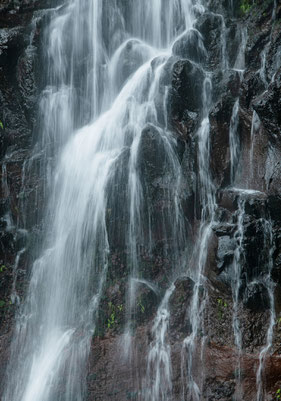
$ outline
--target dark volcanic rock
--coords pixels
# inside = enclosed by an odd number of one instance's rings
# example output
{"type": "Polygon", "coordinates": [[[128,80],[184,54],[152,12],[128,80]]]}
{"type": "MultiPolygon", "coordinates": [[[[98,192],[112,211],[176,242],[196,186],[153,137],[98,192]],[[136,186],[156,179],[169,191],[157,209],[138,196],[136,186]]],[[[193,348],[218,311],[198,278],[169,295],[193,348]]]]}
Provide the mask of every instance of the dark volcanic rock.
{"type": "Polygon", "coordinates": [[[164,149],[164,144],[161,135],[156,127],[151,124],[146,127],[142,132],[142,134],[139,147],[138,158],[139,167],[142,173],[140,177],[144,177],[144,182],[148,182],[150,186],[157,183],[153,181],[162,176],[166,173],[166,166],[165,159],[163,159],[164,149]]]}
{"type": "Polygon", "coordinates": [[[236,244],[233,238],[232,238],[228,236],[220,236],[219,239],[218,243],[217,258],[217,265],[219,270],[222,271],[225,267],[225,266],[230,264],[233,260],[234,255],[234,251],[236,248],[236,244]]]}
{"type": "Polygon", "coordinates": [[[219,187],[228,185],[230,182],[230,167],[229,138],[229,125],[231,118],[233,106],[234,103],[232,98],[225,97],[217,104],[210,117],[211,126],[211,130],[210,134],[211,138],[211,165],[213,176],[215,180],[219,187]]]}
{"type": "Polygon", "coordinates": [[[244,292],[243,298],[243,302],[246,307],[252,310],[257,312],[259,311],[263,311],[270,308],[270,301],[268,291],[265,286],[261,283],[254,283],[248,286],[247,286],[244,292]]]}
{"type": "Polygon", "coordinates": [[[264,125],[271,141],[281,148],[281,136],[280,132],[281,120],[281,100],[280,96],[281,88],[281,68],[275,74],[274,82],[270,85],[268,90],[254,101],[253,108],[255,109],[264,125]]]}
{"type": "Polygon", "coordinates": [[[181,36],[175,43],[172,48],[173,54],[182,58],[186,58],[197,63],[203,63],[206,58],[206,51],[203,44],[201,34],[196,29],[192,29],[181,36]]]}
{"type": "Polygon", "coordinates": [[[39,25],[32,23],[33,14],[36,9],[54,6],[56,1],[41,0],[25,1],[2,1],[0,5],[0,105],[0,179],[1,183],[0,190],[0,321],[1,325],[0,336],[0,357],[1,361],[0,380],[0,393],[2,394],[3,381],[6,374],[7,363],[12,334],[15,314],[18,309],[18,304],[24,297],[28,280],[28,269],[31,257],[31,250],[35,251],[35,245],[41,235],[37,225],[42,217],[43,200],[42,193],[42,179],[39,175],[38,160],[34,159],[33,163],[26,163],[33,151],[33,146],[35,138],[33,130],[37,113],[38,96],[41,77],[39,73],[40,55],[39,25]]]}
{"type": "Polygon", "coordinates": [[[202,105],[202,99],[198,94],[202,93],[203,75],[202,71],[194,64],[187,60],[180,60],[174,64],[172,83],[172,91],[170,95],[170,102],[171,114],[175,120],[180,121],[182,120],[185,112],[188,111],[187,117],[196,120],[196,115],[191,113],[198,113],[202,105]]]}
{"type": "Polygon", "coordinates": [[[221,59],[222,51],[222,41],[223,37],[221,36],[223,28],[224,21],[222,15],[207,12],[202,15],[198,20],[195,26],[202,35],[203,39],[204,46],[206,50],[208,55],[207,60],[207,65],[208,69],[214,70],[222,65],[221,59]]]}
{"type": "Polygon", "coordinates": [[[194,282],[188,277],[184,277],[179,279],[175,281],[175,290],[172,295],[169,302],[170,306],[170,310],[171,316],[170,322],[171,330],[174,331],[174,334],[178,339],[180,335],[187,336],[191,331],[191,324],[188,318],[188,313],[193,292],[194,282]]]}

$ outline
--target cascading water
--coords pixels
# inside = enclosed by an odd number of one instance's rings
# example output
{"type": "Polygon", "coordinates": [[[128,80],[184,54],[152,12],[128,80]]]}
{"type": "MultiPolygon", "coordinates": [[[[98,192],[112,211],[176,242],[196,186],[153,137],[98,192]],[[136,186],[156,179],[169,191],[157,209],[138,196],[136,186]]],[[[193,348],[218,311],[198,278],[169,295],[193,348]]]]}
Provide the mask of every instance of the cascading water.
{"type": "MultiPolygon", "coordinates": [[[[244,235],[245,203],[248,197],[259,193],[248,188],[255,184],[253,181],[256,166],[254,164],[254,150],[261,123],[257,113],[253,110],[251,129],[249,163],[249,171],[246,185],[248,189],[241,189],[233,188],[238,194],[237,227],[234,236],[237,245],[234,252],[234,258],[232,266],[233,270],[231,281],[233,302],[233,330],[235,343],[237,351],[236,387],[235,396],[237,400],[242,400],[244,396],[244,391],[242,382],[243,362],[243,346],[242,323],[239,316],[241,299],[241,292],[243,284],[241,275],[246,258],[244,247],[244,235]]],[[[271,276],[272,267],[273,241],[272,223],[266,219],[261,219],[264,226],[264,249],[267,254],[264,261],[261,263],[266,264],[266,274],[251,280],[247,283],[248,288],[258,285],[264,285],[268,296],[270,313],[265,345],[260,351],[258,367],[256,373],[257,392],[256,397],[257,401],[264,399],[264,383],[263,376],[266,356],[272,345],[273,330],[275,322],[274,287],[271,276]]],[[[230,156],[230,184],[233,186],[239,173],[240,142],[238,134],[239,114],[239,104],[240,100],[238,96],[233,107],[229,130],[230,156]]],[[[242,43],[238,52],[233,70],[239,72],[240,84],[243,81],[245,65],[245,52],[247,41],[247,34],[245,29],[240,31],[242,43]]],[[[266,58],[270,42],[269,42],[261,54],[261,67],[259,71],[259,75],[266,88],[268,87],[266,75],[266,58]]],[[[275,15],[276,3],[274,3],[272,18],[274,21],[275,15]]]]}
{"type": "Polygon", "coordinates": [[[234,104],[231,118],[229,132],[230,154],[230,182],[233,183],[235,179],[236,172],[239,158],[239,138],[237,132],[239,120],[239,99],[237,99],[234,104]]]}
{"type": "Polygon", "coordinates": [[[271,17],[272,27],[270,33],[269,39],[260,55],[260,62],[261,60],[260,68],[258,72],[261,79],[264,85],[265,89],[266,90],[267,90],[270,83],[274,81],[275,73],[270,77],[270,81],[269,82],[269,77],[267,75],[266,66],[268,54],[270,47],[272,39],[273,29],[276,17],[277,0],[274,0],[273,8],[271,17]]]}
{"type": "MultiPolygon", "coordinates": [[[[230,160],[230,182],[233,186],[236,176],[237,172],[240,153],[240,142],[238,133],[239,117],[239,113],[240,101],[239,96],[235,102],[233,108],[230,122],[229,133],[230,160]]],[[[247,33],[246,29],[240,28],[238,31],[241,37],[241,42],[233,68],[233,70],[238,72],[240,81],[240,86],[243,80],[245,65],[245,52],[247,41],[247,33]]]]}
{"type": "Polygon", "coordinates": [[[266,357],[272,346],[273,332],[276,321],[274,290],[275,286],[272,279],[273,259],[274,248],[273,239],[273,230],[272,223],[270,219],[264,219],[262,223],[264,227],[264,249],[268,249],[268,254],[266,260],[266,267],[264,276],[260,278],[261,283],[265,286],[268,296],[269,300],[269,320],[266,338],[266,343],[261,350],[259,357],[259,365],[257,371],[256,378],[257,392],[257,396],[256,401],[262,401],[264,398],[264,382],[263,377],[265,365],[266,357]]]}
{"type": "Polygon", "coordinates": [[[251,131],[251,139],[250,158],[250,174],[249,178],[250,180],[253,178],[254,174],[254,162],[253,164],[254,154],[255,144],[257,140],[257,136],[259,132],[260,124],[260,120],[256,112],[254,110],[252,118],[251,131]]]}
{"type": "Polygon", "coordinates": [[[232,322],[233,326],[234,338],[237,351],[237,361],[236,380],[237,378],[236,393],[237,399],[243,399],[243,390],[241,386],[241,367],[242,345],[242,341],[241,324],[239,318],[239,294],[241,287],[241,273],[242,271],[244,254],[243,249],[244,227],[243,227],[245,211],[245,201],[243,197],[239,197],[238,201],[237,222],[237,229],[234,236],[237,244],[234,254],[233,269],[232,290],[233,302],[233,318],[232,322]]]}
{"type": "MultiPolygon", "coordinates": [[[[50,11],[50,22],[45,34],[46,87],[41,96],[40,109],[40,123],[41,139],[33,154],[43,154],[42,175],[47,177],[45,189],[50,198],[45,223],[46,234],[41,255],[33,264],[30,286],[18,317],[13,344],[7,384],[3,397],[5,401],[19,401],[82,400],[85,396],[85,368],[107,271],[111,246],[110,237],[115,228],[108,227],[108,206],[113,199],[128,217],[129,222],[124,237],[128,244],[129,288],[139,277],[140,245],[152,251],[155,241],[152,235],[147,235],[147,228],[153,234],[156,224],[164,239],[163,254],[168,252],[167,242],[173,251],[173,257],[177,264],[186,246],[179,196],[181,177],[180,164],[175,152],[176,142],[167,127],[166,97],[168,86],[162,94],[160,80],[165,72],[164,67],[171,53],[171,46],[176,37],[193,26],[192,4],[188,1],[142,1],[128,6],[125,17],[116,1],[109,2],[72,0],[66,6],[50,11]],[[162,152],[163,168],[168,173],[162,186],[170,210],[162,209],[159,221],[155,222],[146,201],[148,186],[139,173],[139,147],[147,134],[152,134],[162,152]],[[127,196],[119,200],[115,188],[124,184],[125,176],[127,196]],[[104,33],[103,24],[107,22],[108,33],[104,33]],[[159,104],[160,95],[164,101],[159,104]]],[[[128,332],[136,301],[134,292],[129,290],[127,310],[128,332]]],[[[159,343],[158,330],[164,333],[166,323],[155,324],[156,348],[159,343]]],[[[161,304],[163,309],[168,302],[167,294],[161,304]]],[[[182,267],[174,265],[175,272],[182,267]]]]}
{"type": "MultiPolygon", "coordinates": [[[[202,329],[202,315],[205,305],[201,298],[204,281],[204,269],[207,261],[208,245],[215,219],[216,204],[215,197],[215,188],[212,182],[210,171],[210,129],[209,112],[212,105],[212,85],[211,74],[203,70],[204,79],[202,95],[202,120],[197,134],[198,140],[199,178],[201,208],[202,206],[201,221],[197,243],[194,252],[193,258],[198,260],[193,269],[188,266],[186,270],[181,269],[180,274],[184,273],[192,277],[194,284],[193,293],[188,312],[191,328],[191,332],[183,341],[181,356],[181,366],[182,398],[188,400],[194,399],[199,400],[201,396],[203,377],[193,378],[193,359],[196,350],[199,330],[202,329]]],[[[169,300],[175,288],[173,284],[167,291],[158,309],[152,330],[153,338],[147,360],[147,372],[145,384],[145,400],[167,400],[171,398],[172,389],[170,347],[166,337],[169,323],[169,300]]],[[[221,38],[222,54],[222,66],[224,71],[227,67],[224,18],[220,15],[222,22],[222,34],[221,38]]],[[[203,54],[207,53],[201,41],[200,48],[203,54]]],[[[202,356],[203,340],[201,346],[202,356]]]]}
{"type": "Polygon", "coordinates": [[[161,400],[163,401],[171,399],[172,389],[170,345],[167,341],[167,333],[170,315],[168,305],[171,296],[176,287],[173,284],[167,291],[158,309],[152,330],[153,337],[154,337],[153,341],[150,345],[147,361],[147,366],[146,379],[144,385],[144,391],[143,398],[145,401],[156,400],[161,400]]]}
{"type": "Polygon", "coordinates": [[[241,315],[241,304],[246,285],[248,291],[255,287],[264,288],[265,293],[264,298],[266,299],[259,302],[268,302],[268,326],[266,334],[266,343],[261,349],[259,356],[259,361],[256,373],[257,394],[256,397],[257,401],[261,401],[264,397],[264,383],[263,376],[266,358],[269,351],[272,345],[273,331],[275,322],[274,284],[271,276],[272,272],[274,247],[273,242],[273,230],[271,221],[264,217],[260,218],[259,223],[263,228],[263,247],[258,265],[255,269],[254,273],[249,277],[242,274],[245,264],[246,259],[245,238],[245,228],[249,219],[245,210],[245,204],[249,201],[252,196],[265,196],[261,192],[253,190],[233,188],[234,192],[238,194],[237,198],[238,206],[236,217],[236,223],[237,227],[234,236],[237,245],[234,252],[234,257],[232,265],[233,272],[231,279],[233,303],[233,330],[235,343],[237,351],[236,388],[235,396],[237,400],[242,400],[244,396],[244,391],[242,382],[243,362],[243,341],[241,315]]]}
{"type": "MultiPolygon", "coordinates": [[[[192,327],[191,332],[183,341],[181,361],[182,389],[183,387],[182,395],[183,399],[192,400],[200,400],[203,377],[193,378],[193,360],[195,351],[198,344],[198,334],[200,327],[202,330],[202,313],[204,309],[204,302],[199,298],[203,287],[205,292],[207,291],[204,285],[204,269],[207,261],[208,245],[215,219],[216,204],[215,195],[215,188],[211,178],[210,169],[210,128],[209,113],[211,105],[212,93],[212,83],[209,74],[205,72],[205,77],[203,87],[203,109],[202,114],[203,118],[197,134],[199,143],[198,147],[199,169],[199,176],[201,188],[200,196],[202,209],[201,216],[201,223],[199,231],[197,246],[194,250],[199,262],[195,265],[195,271],[190,274],[195,284],[192,298],[189,309],[189,319],[192,327]]],[[[208,295],[205,294],[205,300],[208,295]]],[[[201,347],[204,346],[202,341],[201,347]]]]}

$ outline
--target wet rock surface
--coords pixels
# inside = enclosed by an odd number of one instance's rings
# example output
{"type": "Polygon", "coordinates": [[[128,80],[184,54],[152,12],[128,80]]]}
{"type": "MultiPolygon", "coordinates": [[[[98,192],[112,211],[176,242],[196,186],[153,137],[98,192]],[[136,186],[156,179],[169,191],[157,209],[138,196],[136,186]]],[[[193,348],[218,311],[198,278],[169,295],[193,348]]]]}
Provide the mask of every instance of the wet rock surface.
{"type": "Polygon", "coordinates": [[[36,10],[54,6],[54,2],[48,1],[0,1],[0,8],[0,149],[0,300],[0,322],[1,326],[0,341],[0,370],[1,392],[6,373],[7,363],[9,356],[9,346],[11,342],[15,315],[26,292],[31,255],[35,250],[41,234],[40,228],[43,206],[43,198],[42,189],[43,179],[40,175],[40,157],[35,158],[33,162],[28,162],[33,152],[34,144],[38,139],[38,134],[35,130],[38,107],[38,101],[41,88],[40,63],[42,25],[39,17],[36,25],[32,24],[33,15],[36,10]]]}

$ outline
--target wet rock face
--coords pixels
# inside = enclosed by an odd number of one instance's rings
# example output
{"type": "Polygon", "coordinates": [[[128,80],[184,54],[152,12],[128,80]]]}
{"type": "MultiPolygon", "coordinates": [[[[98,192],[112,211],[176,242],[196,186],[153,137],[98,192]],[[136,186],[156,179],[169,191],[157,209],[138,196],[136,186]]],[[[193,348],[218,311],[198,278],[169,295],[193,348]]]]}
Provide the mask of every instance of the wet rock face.
{"type": "Polygon", "coordinates": [[[24,296],[27,284],[27,275],[30,258],[30,250],[35,248],[40,235],[40,214],[42,217],[43,199],[41,191],[43,179],[39,175],[40,159],[35,160],[31,170],[26,166],[25,175],[25,187],[23,188],[22,176],[26,160],[30,157],[34,144],[37,139],[33,134],[33,130],[37,113],[38,96],[40,91],[40,61],[41,25],[38,19],[38,25],[32,27],[31,22],[34,10],[53,5],[54,1],[7,1],[0,2],[0,106],[0,210],[0,321],[1,325],[0,340],[0,357],[1,361],[0,378],[0,388],[2,392],[2,385],[9,354],[8,350],[11,339],[15,313],[18,308],[17,304],[24,296]],[[32,29],[34,29],[32,42],[30,40],[32,29]],[[13,270],[17,264],[16,276],[13,270]]]}
{"type": "Polygon", "coordinates": [[[191,29],[190,31],[180,37],[175,43],[172,50],[173,54],[181,58],[188,59],[198,64],[204,63],[207,54],[203,44],[202,37],[200,33],[196,29],[191,29]]]}
{"type": "Polygon", "coordinates": [[[267,91],[259,96],[255,100],[253,104],[253,108],[255,109],[264,125],[266,130],[267,131],[271,141],[279,147],[281,147],[280,129],[281,121],[281,114],[280,116],[281,104],[280,94],[281,88],[281,68],[274,73],[275,78],[273,83],[270,84],[268,91],[267,91]]]}
{"type": "Polygon", "coordinates": [[[171,114],[175,120],[181,121],[184,115],[188,118],[196,120],[197,115],[202,105],[202,98],[198,94],[202,93],[203,75],[199,68],[189,60],[180,60],[175,63],[173,69],[171,101],[170,108],[171,106],[171,114]]]}
{"type": "MultiPolygon", "coordinates": [[[[29,17],[31,17],[33,12],[36,10],[41,9],[46,9],[57,5],[63,2],[60,0],[1,0],[0,6],[1,16],[11,12],[14,14],[14,12],[24,13],[26,12],[30,14],[29,17]]],[[[21,21],[21,23],[26,16],[24,16],[20,15],[20,16],[15,17],[17,21],[21,21]]]]}
{"type": "Polygon", "coordinates": [[[125,148],[119,159],[115,163],[115,168],[108,186],[107,197],[107,211],[106,218],[109,244],[111,249],[116,251],[117,250],[124,252],[128,239],[126,236],[129,219],[129,215],[128,210],[122,206],[129,203],[128,190],[127,186],[128,180],[128,164],[130,156],[129,148],[125,148]],[[121,183],[118,187],[113,185],[113,182],[121,183]],[[115,196],[117,192],[119,196],[115,196]],[[117,176],[119,180],[116,180],[117,176]]]}
{"type": "Polygon", "coordinates": [[[256,284],[249,285],[245,290],[243,297],[243,302],[245,306],[251,310],[256,311],[263,311],[269,309],[270,309],[270,301],[269,297],[268,292],[264,284],[260,283],[254,283],[256,284]]]}
{"type": "Polygon", "coordinates": [[[171,319],[170,321],[171,331],[175,333],[173,335],[179,339],[181,337],[185,338],[191,331],[191,324],[188,318],[188,313],[194,287],[194,282],[188,277],[184,277],[179,279],[175,282],[175,290],[170,300],[170,307],[171,319]]]}
{"type": "Polygon", "coordinates": [[[143,183],[148,183],[153,186],[158,185],[153,181],[167,173],[165,160],[162,156],[165,152],[164,148],[164,144],[160,134],[155,126],[149,125],[143,129],[140,142],[140,149],[138,154],[138,158],[139,168],[141,172],[141,176],[143,180],[143,183]]]}
{"type": "Polygon", "coordinates": [[[222,44],[221,42],[222,38],[223,20],[221,15],[207,12],[202,15],[198,20],[196,24],[196,27],[201,34],[203,39],[203,43],[205,48],[207,52],[207,68],[213,71],[221,66],[221,60],[222,44]]]}
{"type": "Polygon", "coordinates": [[[212,129],[210,134],[211,136],[212,151],[211,166],[214,179],[219,186],[225,186],[229,184],[230,180],[230,164],[229,141],[229,124],[227,123],[231,118],[233,106],[233,98],[225,96],[216,106],[211,115],[212,129]]]}
{"type": "Polygon", "coordinates": [[[234,256],[234,251],[236,247],[236,243],[234,239],[229,236],[220,236],[218,240],[217,261],[217,266],[220,272],[224,270],[226,266],[231,264],[233,260],[234,256]]]}
{"type": "Polygon", "coordinates": [[[120,90],[130,75],[134,73],[146,60],[150,58],[149,49],[144,44],[137,40],[132,39],[127,42],[125,46],[122,50],[120,54],[120,65],[116,72],[119,76],[117,77],[118,83],[118,92],[120,90]]]}
{"type": "MultiPolygon", "coordinates": [[[[20,62],[23,58],[26,43],[24,38],[25,32],[25,27],[20,26],[9,28],[4,28],[0,30],[0,68],[1,74],[0,91],[1,107],[0,116],[1,126],[0,131],[1,155],[1,181],[2,183],[0,192],[1,202],[1,264],[5,265],[10,274],[14,255],[19,250],[15,240],[17,234],[13,223],[19,218],[18,200],[21,184],[21,170],[24,159],[30,149],[32,133],[31,132],[32,125],[31,121],[27,116],[27,110],[25,106],[25,99],[20,89],[20,85],[25,85],[25,78],[28,76],[33,77],[34,71],[17,75],[20,62]]],[[[8,282],[6,287],[10,288],[8,282]]],[[[1,17],[3,11],[0,11],[1,17]]]]}

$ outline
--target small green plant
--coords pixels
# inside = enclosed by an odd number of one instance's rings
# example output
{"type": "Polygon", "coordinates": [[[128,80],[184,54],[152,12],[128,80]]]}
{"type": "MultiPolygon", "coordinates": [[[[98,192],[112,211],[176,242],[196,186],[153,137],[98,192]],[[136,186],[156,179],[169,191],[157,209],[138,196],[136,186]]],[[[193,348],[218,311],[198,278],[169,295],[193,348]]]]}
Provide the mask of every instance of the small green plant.
{"type": "Polygon", "coordinates": [[[0,308],[3,308],[5,305],[6,304],[4,300],[0,300],[0,308]]]}
{"type": "Polygon", "coordinates": [[[145,312],[145,308],[141,301],[141,300],[140,298],[137,304],[137,305],[140,309],[141,313],[144,313],[145,312]]]}
{"type": "Polygon", "coordinates": [[[143,313],[145,312],[145,307],[143,303],[142,304],[142,300],[140,296],[137,301],[137,306],[140,310],[142,314],[143,313]]]}
{"type": "Polygon", "coordinates": [[[279,400],[281,399],[281,389],[279,388],[276,392],[276,399],[279,400]]]}
{"type": "Polygon", "coordinates": [[[252,3],[251,5],[250,0],[241,0],[240,6],[240,10],[242,14],[243,15],[248,14],[250,11],[252,7],[252,3]]]}
{"type": "Polygon", "coordinates": [[[219,319],[222,319],[224,311],[224,309],[228,307],[228,305],[226,301],[225,301],[221,298],[217,298],[218,309],[218,313],[219,319]]]}
{"type": "Polygon", "coordinates": [[[1,120],[0,121],[0,127],[3,131],[4,127],[4,126],[1,120]]]}
{"type": "Polygon", "coordinates": [[[7,270],[7,268],[4,264],[0,266],[0,272],[5,272],[3,271],[7,270]]]}
{"type": "Polygon", "coordinates": [[[224,307],[224,308],[228,307],[227,301],[226,303],[223,299],[219,298],[217,300],[219,306],[224,307]]]}
{"type": "Polygon", "coordinates": [[[115,319],[116,317],[115,312],[112,312],[110,315],[110,316],[107,322],[107,326],[109,329],[113,327],[115,324],[115,319]]]}
{"type": "Polygon", "coordinates": [[[109,302],[108,305],[110,314],[108,319],[107,320],[107,328],[110,329],[114,327],[117,323],[117,315],[119,315],[123,312],[124,306],[121,304],[116,306],[111,302],[109,302]]]}
{"type": "Polygon", "coordinates": [[[115,323],[116,314],[115,313],[115,306],[111,303],[113,302],[109,302],[108,304],[110,311],[110,313],[109,317],[107,321],[107,326],[109,329],[113,327],[115,323]]]}

